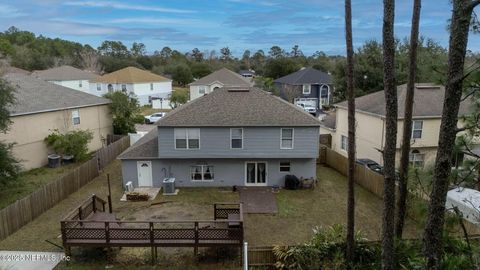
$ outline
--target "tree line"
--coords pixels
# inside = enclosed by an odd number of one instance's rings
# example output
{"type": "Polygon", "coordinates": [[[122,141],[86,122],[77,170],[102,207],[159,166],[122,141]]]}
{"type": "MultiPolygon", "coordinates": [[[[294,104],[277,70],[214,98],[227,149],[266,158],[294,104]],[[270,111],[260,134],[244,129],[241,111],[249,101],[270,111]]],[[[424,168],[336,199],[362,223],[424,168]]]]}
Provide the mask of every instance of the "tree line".
{"type": "MultiPolygon", "coordinates": [[[[146,45],[135,41],[129,49],[122,41],[104,40],[98,48],[58,38],[49,38],[12,27],[0,34],[0,56],[8,60],[12,66],[28,70],[40,70],[62,65],[68,65],[101,73],[109,73],[128,66],[133,66],[148,70],[158,74],[170,76],[177,85],[184,86],[196,79],[207,75],[216,70],[225,67],[235,71],[253,69],[259,77],[258,85],[268,90],[272,89],[273,80],[296,71],[303,67],[312,67],[332,75],[335,89],[334,96],[336,102],[346,100],[346,57],[341,55],[329,55],[320,50],[310,55],[305,55],[297,44],[288,50],[274,44],[268,51],[260,50],[255,51],[245,50],[241,56],[235,56],[227,46],[217,50],[202,50],[195,48],[187,52],[181,52],[166,46],[147,54],[146,45]]],[[[368,40],[355,51],[354,74],[355,96],[359,96],[383,89],[383,54],[382,41],[368,40]]],[[[431,39],[421,37],[418,41],[418,70],[416,75],[419,82],[442,82],[446,70],[447,60],[447,49],[431,39]]],[[[409,39],[395,39],[395,71],[398,84],[407,83],[409,39]]],[[[476,55],[470,54],[466,59],[473,59],[476,55]]]]}

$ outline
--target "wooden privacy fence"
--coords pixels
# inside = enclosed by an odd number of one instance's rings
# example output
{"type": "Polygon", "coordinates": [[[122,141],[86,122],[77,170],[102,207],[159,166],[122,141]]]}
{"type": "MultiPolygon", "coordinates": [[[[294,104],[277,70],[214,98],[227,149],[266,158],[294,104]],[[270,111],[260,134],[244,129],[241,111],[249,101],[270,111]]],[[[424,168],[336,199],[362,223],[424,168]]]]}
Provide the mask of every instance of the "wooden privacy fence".
{"type": "Polygon", "coordinates": [[[60,178],[50,183],[43,186],[24,198],[19,200],[0,210],[0,240],[4,239],[37,217],[98,176],[100,171],[109,163],[115,159],[119,154],[129,147],[129,137],[123,137],[115,142],[97,151],[92,158],[70,172],[64,175],[60,178]]]}
{"type": "MultiPolygon", "coordinates": [[[[371,170],[362,165],[356,164],[355,176],[355,180],[359,185],[380,197],[383,198],[384,180],[382,175],[371,170]]],[[[342,174],[347,176],[348,166],[348,159],[342,155],[329,148],[322,146],[320,152],[325,156],[323,159],[325,164],[333,168],[342,174]]]]}

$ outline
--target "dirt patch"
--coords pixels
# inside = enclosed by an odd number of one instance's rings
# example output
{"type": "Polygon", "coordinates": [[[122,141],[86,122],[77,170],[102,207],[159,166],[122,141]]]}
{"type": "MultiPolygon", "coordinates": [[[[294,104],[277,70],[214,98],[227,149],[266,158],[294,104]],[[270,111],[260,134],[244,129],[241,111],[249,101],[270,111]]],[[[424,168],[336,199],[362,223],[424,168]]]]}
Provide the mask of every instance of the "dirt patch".
{"type": "Polygon", "coordinates": [[[152,220],[156,221],[169,220],[169,221],[176,220],[198,220],[213,219],[213,213],[212,206],[199,205],[187,203],[179,202],[171,202],[167,204],[159,204],[150,206],[131,213],[131,215],[124,217],[124,219],[133,220],[152,220]]]}

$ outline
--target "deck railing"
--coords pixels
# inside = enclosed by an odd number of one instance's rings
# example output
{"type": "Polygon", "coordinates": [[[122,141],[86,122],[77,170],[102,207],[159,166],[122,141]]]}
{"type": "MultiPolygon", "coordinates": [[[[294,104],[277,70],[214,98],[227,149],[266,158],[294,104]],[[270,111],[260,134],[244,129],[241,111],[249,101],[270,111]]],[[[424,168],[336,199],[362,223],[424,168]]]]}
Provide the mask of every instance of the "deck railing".
{"type": "Polygon", "coordinates": [[[105,211],[105,201],[93,195],[70,213],[61,222],[61,228],[63,244],[68,254],[71,246],[92,246],[107,247],[111,246],[134,247],[194,247],[196,253],[199,247],[220,246],[241,246],[244,238],[242,204],[222,203],[214,204],[214,220],[175,220],[155,221],[151,220],[143,221],[88,220],[88,216],[95,211],[105,211]]]}

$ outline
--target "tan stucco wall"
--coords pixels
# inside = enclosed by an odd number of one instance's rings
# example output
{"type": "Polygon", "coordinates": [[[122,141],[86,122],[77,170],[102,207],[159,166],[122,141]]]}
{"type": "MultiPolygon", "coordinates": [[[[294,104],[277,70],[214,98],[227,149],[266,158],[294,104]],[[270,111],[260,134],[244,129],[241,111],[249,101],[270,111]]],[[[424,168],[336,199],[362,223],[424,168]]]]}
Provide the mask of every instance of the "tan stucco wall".
{"type": "Polygon", "coordinates": [[[24,169],[30,169],[42,166],[47,164],[47,155],[53,152],[45,147],[44,138],[50,134],[52,130],[57,129],[63,132],[78,129],[92,131],[94,136],[89,146],[89,150],[93,151],[101,148],[107,135],[113,133],[112,122],[112,118],[108,105],[79,108],[80,120],[80,125],[72,125],[71,110],[58,111],[18,116],[11,117],[12,122],[13,121],[7,134],[0,134],[0,140],[17,143],[13,149],[15,156],[21,160],[24,169]]]}
{"type": "MultiPolygon", "coordinates": [[[[357,158],[369,158],[383,165],[383,160],[381,152],[377,150],[383,149],[385,134],[385,123],[383,118],[365,113],[356,112],[356,153],[357,158]]],[[[417,119],[423,121],[422,138],[413,140],[411,145],[412,149],[418,149],[420,153],[425,154],[424,162],[426,167],[433,163],[436,155],[436,148],[438,144],[438,137],[440,126],[440,119],[417,119]]],[[[336,132],[332,133],[332,149],[347,157],[347,152],[341,149],[341,135],[348,136],[348,119],[347,110],[341,108],[337,108],[336,132]]],[[[403,120],[399,120],[397,134],[397,155],[396,159],[397,167],[400,157],[401,138],[403,133],[403,120]]]]}

